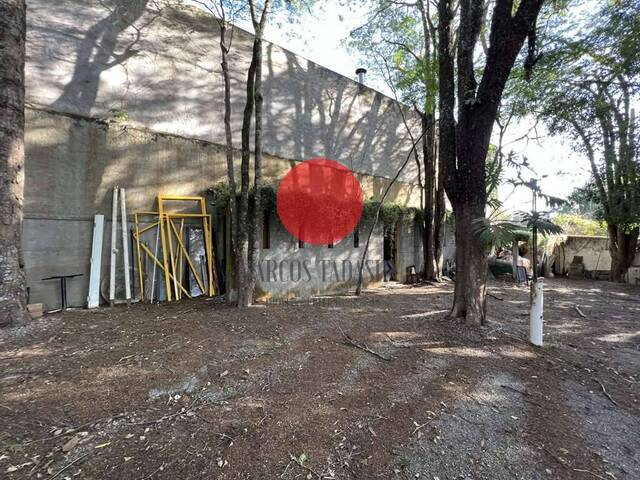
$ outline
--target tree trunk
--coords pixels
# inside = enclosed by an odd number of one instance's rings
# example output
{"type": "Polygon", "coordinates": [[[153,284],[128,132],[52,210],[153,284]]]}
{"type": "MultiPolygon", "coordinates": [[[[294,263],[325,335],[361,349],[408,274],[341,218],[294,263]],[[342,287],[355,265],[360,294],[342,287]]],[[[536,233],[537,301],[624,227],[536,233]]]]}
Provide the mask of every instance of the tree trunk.
{"type": "Polygon", "coordinates": [[[225,138],[226,142],[225,149],[227,168],[227,175],[229,186],[230,195],[229,202],[229,213],[231,237],[230,254],[232,260],[235,266],[233,279],[227,279],[227,301],[231,301],[234,290],[237,295],[238,289],[237,276],[238,268],[237,259],[238,257],[234,242],[237,238],[237,222],[238,200],[236,193],[236,187],[234,165],[234,152],[231,122],[231,86],[228,62],[229,45],[226,40],[227,27],[226,18],[219,19],[220,33],[221,67],[222,68],[224,87],[224,105],[225,109],[224,114],[225,138]]]}
{"type": "Polygon", "coordinates": [[[513,2],[509,0],[496,0],[493,10],[490,32],[490,43],[480,83],[476,79],[477,68],[474,52],[479,37],[485,4],[482,0],[466,0],[460,3],[458,35],[456,57],[458,63],[454,79],[454,61],[451,45],[452,9],[451,0],[438,0],[439,23],[440,153],[445,171],[445,187],[454,208],[456,227],[456,279],[452,317],[466,318],[468,324],[484,323],[487,267],[486,254],[478,236],[474,232],[474,221],[484,218],[487,195],[485,171],[489,142],[503,91],[517,56],[528,34],[534,26],[543,0],[520,0],[515,12],[513,2]],[[457,87],[457,126],[453,114],[456,99],[454,94],[457,87]]]}
{"type": "Polygon", "coordinates": [[[443,185],[446,188],[454,210],[456,247],[455,260],[456,266],[454,302],[451,313],[454,317],[463,316],[465,311],[464,299],[462,295],[465,286],[460,283],[465,281],[464,274],[458,278],[458,273],[464,270],[466,249],[465,244],[466,235],[461,229],[463,223],[458,221],[458,212],[455,204],[456,182],[456,128],[454,112],[455,106],[455,93],[454,60],[451,45],[453,14],[451,0],[439,0],[438,7],[438,13],[440,20],[438,24],[438,88],[439,132],[438,155],[438,163],[442,168],[443,185]]]}
{"type": "Polygon", "coordinates": [[[635,257],[636,251],[638,244],[638,227],[626,233],[620,226],[612,225],[608,225],[609,243],[609,248],[611,259],[610,281],[621,283],[625,282],[625,278],[628,270],[632,264],[635,257]]]}
{"type": "Polygon", "coordinates": [[[24,179],[24,103],[25,97],[24,80],[26,22],[26,8],[24,0],[2,0],[0,4],[0,327],[12,325],[21,325],[29,319],[27,309],[26,281],[21,244],[23,213],[24,179]]]}
{"type": "Polygon", "coordinates": [[[438,158],[437,181],[435,196],[434,238],[434,257],[436,265],[436,270],[437,276],[435,280],[440,281],[443,270],[443,246],[445,230],[446,212],[446,208],[444,182],[444,171],[436,149],[436,157],[438,158]]]}
{"type": "Polygon", "coordinates": [[[466,267],[468,248],[467,243],[468,237],[466,227],[471,224],[470,218],[466,218],[470,215],[464,205],[453,204],[453,209],[455,225],[455,237],[456,241],[455,248],[455,282],[453,306],[449,314],[451,318],[464,318],[466,314],[466,303],[465,294],[468,277],[466,273],[466,267]]]}
{"type": "Polygon", "coordinates": [[[246,93],[247,97],[243,115],[243,121],[241,133],[242,146],[241,161],[241,185],[237,216],[237,248],[236,271],[238,290],[238,297],[237,304],[239,308],[249,307],[253,301],[253,290],[249,284],[250,273],[249,268],[250,244],[249,205],[250,161],[251,154],[250,147],[250,139],[251,125],[254,109],[256,58],[253,54],[247,76],[246,93]]]}
{"type": "Polygon", "coordinates": [[[261,244],[261,239],[263,220],[261,200],[262,180],[262,146],[261,142],[262,128],[262,106],[263,102],[262,89],[262,31],[256,29],[254,40],[254,46],[253,55],[256,63],[254,88],[255,112],[254,155],[254,203],[251,215],[250,224],[252,228],[249,255],[249,272],[247,284],[247,290],[253,298],[257,279],[260,258],[261,244]]]}
{"type": "Polygon", "coordinates": [[[468,202],[458,202],[454,207],[456,239],[456,266],[454,304],[450,314],[451,318],[465,318],[466,323],[472,325],[480,325],[484,323],[485,317],[487,267],[487,257],[486,252],[477,235],[470,234],[474,228],[474,221],[480,218],[484,218],[485,208],[483,204],[472,204],[468,202]]]}
{"type": "Polygon", "coordinates": [[[249,0],[249,6],[255,33],[253,46],[252,57],[247,76],[246,93],[247,97],[243,116],[242,133],[241,192],[238,216],[238,236],[239,250],[238,273],[240,278],[238,284],[238,307],[243,308],[249,306],[253,303],[259,257],[259,229],[262,219],[260,203],[260,189],[262,178],[262,169],[261,165],[262,149],[261,145],[262,113],[261,75],[262,65],[262,37],[270,6],[270,0],[265,1],[259,18],[253,0],[249,0]],[[250,141],[251,121],[254,113],[256,121],[254,136],[254,203],[253,208],[249,210],[249,188],[250,141]]]}
{"type": "MultiPolygon", "coordinates": [[[[486,307],[486,294],[488,265],[487,252],[477,235],[472,234],[468,236],[467,243],[468,255],[466,261],[466,273],[467,277],[466,281],[465,294],[466,312],[465,319],[467,324],[472,325],[481,325],[485,323],[486,307]]],[[[484,218],[485,212],[485,204],[470,205],[470,218],[472,222],[479,218],[484,218]]],[[[468,225],[467,228],[472,229],[474,225],[468,225]]]]}
{"type": "Polygon", "coordinates": [[[422,128],[424,133],[423,140],[423,154],[425,175],[424,192],[424,219],[423,232],[424,272],[423,277],[427,280],[436,280],[438,271],[435,259],[435,239],[434,234],[435,202],[436,168],[433,145],[435,141],[434,117],[430,114],[422,114],[422,128]]]}

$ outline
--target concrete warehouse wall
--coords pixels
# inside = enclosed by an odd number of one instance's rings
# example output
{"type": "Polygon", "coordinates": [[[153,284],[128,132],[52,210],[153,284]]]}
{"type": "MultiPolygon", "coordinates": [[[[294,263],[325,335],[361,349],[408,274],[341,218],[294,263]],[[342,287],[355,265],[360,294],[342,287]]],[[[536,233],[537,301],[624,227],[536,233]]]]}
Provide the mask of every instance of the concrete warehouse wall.
{"type": "MultiPolygon", "coordinates": [[[[224,144],[223,97],[217,24],[211,16],[193,7],[174,8],[164,1],[134,0],[105,1],[93,0],[29,0],[26,74],[27,100],[32,106],[88,116],[105,118],[116,113],[127,118],[129,123],[157,131],[224,144]]],[[[406,158],[411,144],[395,101],[336,73],[323,68],[276,45],[264,42],[264,151],[274,156],[295,160],[324,156],[338,161],[358,172],[392,179],[406,158]]],[[[236,28],[230,58],[233,98],[233,119],[234,140],[239,147],[242,111],[245,103],[245,79],[252,49],[252,35],[236,28]]],[[[400,179],[408,183],[417,183],[415,162],[410,161],[400,179]]],[[[408,121],[419,131],[419,119],[407,108],[408,121]]]]}
{"type": "MultiPolygon", "coordinates": [[[[300,248],[297,240],[289,234],[275,213],[270,220],[271,248],[262,250],[261,261],[261,271],[258,296],[268,299],[306,297],[319,294],[344,291],[357,285],[358,267],[365,244],[368,231],[371,227],[371,222],[359,227],[360,237],[360,246],[355,249],[353,233],[337,243],[333,247],[306,245],[300,248]]],[[[369,248],[367,268],[363,269],[364,281],[369,284],[383,281],[383,229],[380,223],[374,233],[369,248]]]]}
{"type": "MultiPolygon", "coordinates": [[[[23,242],[31,302],[44,302],[50,309],[59,305],[59,286],[57,281],[41,281],[51,275],[82,273],[83,277],[70,280],[68,296],[71,305],[82,306],[86,301],[94,213],[100,213],[106,216],[102,275],[108,279],[110,236],[111,195],[114,184],[126,188],[128,211],[153,210],[157,194],[202,195],[217,182],[226,180],[226,166],[223,148],[217,144],[139,129],[116,123],[107,123],[85,118],[27,108],[26,148],[25,215],[23,242]]],[[[261,288],[271,297],[311,294],[346,286],[350,282],[340,279],[321,281],[317,279],[304,285],[294,283],[270,282],[261,288]]],[[[302,259],[320,260],[333,258],[337,261],[348,259],[355,265],[361,249],[352,248],[353,239],[349,236],[332,249],[324,247],[307,247],[298,253],[302,259]]],[[[262,253],[265,260],[283,260],[298,244],[282,227],[274,214],[271,249],[262,253]]],[[[265,159],[265,180],[275,185],[294,162],[268,155],[265,159]]],[[[360,177],[366,196],[372,196],[377,188],[385,188],[389,181],[381,178],[360,177]]],[[[398,182],[391,191],[390,198],[404,202],[413,191],[412,186],[398,182]]],[[[382,233],[380,229],[373,239],[370,256],[371,260],[382,259],[382,233]]],[[[402,235],[411,235],[409,242],[414,242],[413,234],[407,228],[402,235]]],[[[361,229],[361,244],[363,249],[366,232],[361,229]]],[[[117,269],[122,271],[121,258],[117,269]]]]}
{"type": "MultiPolygon", "coordinates": [[[[127,189],[128,212],[152,209],[158,193],[201,195],[216,182],[225,180],[223,101],[217,26],[211,17],[194,8],[174,8],[164,1],[132,0],[28,0],[26,165],[24,250],[32,302],[43,302],[53,309],[60,303],[58,282],[40,279],[55,274],[83,273],[83,277],[69,281],[69,300],[72,305],[84,305],[87,294],[93,215],[99,213],[106,215],[103,272],[108,272],[111,190],[115,184],[127,189]]],[[[366,196],[379,198],[409,153],[411,143],[398,109],[397,102],[272,44],[264,42],[264,174],[274,185],[296,162],[318,156],[330,157],[355,170],[366,196]]],[[[231,57],[234,142],[239,147],[246,72],[250,57],[252,36],[236,29],[231,57]]],[[[274,282],[262,287],[267,297],[307,294],[344,287],[350,281],[336,280],[303,286],[293,282],[274,282]]],[[[414,160],[410,160],[387,199],[415,207],[420,199],[414,160]]],[[[297,253],[304,258],[341,260],[358,258],[358,251],[347,238],[333,249],[309,248],[297,253]]],[[[282,260],[295,242],[275,221],[272,250],[264,252],[264,260],[282,260]]],[[[415,255],[415,228],[405,227],[398,261],[408,265],[422,263],[415,255]]],[[[382,231],[375,234],[370,258],[382,257],[382,231]]],[[[406,115],[413,129],[420,124],[410,111],[406,115]]],[[[362,247],[366,236],[361,232],[362,247]]]]}

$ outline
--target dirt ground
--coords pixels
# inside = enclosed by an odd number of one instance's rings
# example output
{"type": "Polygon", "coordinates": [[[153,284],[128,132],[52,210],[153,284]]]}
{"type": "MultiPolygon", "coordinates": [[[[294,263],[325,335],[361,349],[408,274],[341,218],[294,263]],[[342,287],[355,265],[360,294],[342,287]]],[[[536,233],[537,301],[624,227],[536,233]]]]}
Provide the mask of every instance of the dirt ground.
{"type": "Polygon", "coordinates": [[[181,478],[234,479],[640,479],[640,288],[602,282],[555,280],[548,280],[545,293],[545,345],[541,350],[528,345],[528,289],[500,283],[490,285],[489,325],[475,330],[444,319],[452,298],[452,285],[389,286],[368,292],[362,297],[332,297],[297,303],[260,305],[241,312],[212,300],[196,300],[160,306],[138,305],[91,311],[70,311],[38,320],[24,328],[0,331],[0,478],[174,479],[181,478]]]}

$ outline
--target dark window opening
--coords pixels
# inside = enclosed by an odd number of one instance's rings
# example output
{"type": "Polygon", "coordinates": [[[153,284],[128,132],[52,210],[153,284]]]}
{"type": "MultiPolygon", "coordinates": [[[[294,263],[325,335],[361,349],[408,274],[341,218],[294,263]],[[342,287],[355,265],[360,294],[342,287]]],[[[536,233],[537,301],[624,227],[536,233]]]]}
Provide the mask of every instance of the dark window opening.
{"type": "Polygon", "coordinates": [[[298,248],[304,248],[305,246],[305,242],[302,240],[298,239],[298,248]]]}
{"type": "Polygon", "coordinates": [[[357,225],[354,230],[353,239],[353,244],[354,248],[359,248],[360,244],[359,232],[359,228],[357,225]]]}
{"type": "Polygon", "coordinates": [[[270,217],[269,212],[264,212],[263,224],[262,245],[262,249],[270,249],[270,217]]]}
{"type": "Polygon", "coordinates": [[[333,242],[329,243],[328,243],[327,247],[331,249],[335,247],[334,246],[333,242]]]}

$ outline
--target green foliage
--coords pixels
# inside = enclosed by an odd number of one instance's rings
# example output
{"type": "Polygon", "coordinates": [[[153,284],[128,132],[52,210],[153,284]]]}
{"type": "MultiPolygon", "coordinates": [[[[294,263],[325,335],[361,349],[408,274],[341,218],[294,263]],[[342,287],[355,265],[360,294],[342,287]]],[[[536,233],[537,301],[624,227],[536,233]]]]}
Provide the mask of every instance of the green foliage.
{"type": "MultiPolygon", "coordinates": [[[[225,182],[219,182],[207,190],[207,192],[211,198],[211,204],[220,210],[227,209],[231,195],[229,185],[225,182]]],[[[269,185],[263,185],[261,189],[261,208],[265,211],[273,211],[277,205],[277,193],[273,186],[269,185]]],[[[249,192],[249,202],[251,205],[254,201],[255,195],[255,190],[253,187],[249,192]]],[[[239,191],[235,195],[239,197],[239,191]]]]}
{"type": "Polygon", "coordinates": [[[531,237],[531,232],[535,226],[540,236],[548,236],[561,234],[563,231],[562,227],[548,219],[545,212],[518,212],[513,221],[498,220],[494,218],[483,218],[477,219],[472,222],[472,233],[477,236],[486,248],[497,246],[510,244],[514,241],[528,241],[531,237]]]}
{"type": "Polygon", "coordinates": [[[552,23],[544,36],[544,53],[537,65],[533,76],[528,82],[522,71],[510,83],[511,96],[524,99],[526,108],[520,114],[532,114],[544,121],[549,131],[569,137],[577,150],[585,154],[591,162],[593,185],[588,187],[590,191],[575,192],[576,199],[591,207],[591,214],[598,219],[606,218],[609,224],[628,229],[640,222],[640,185],[639,132],[631,109],[640,102],[640,15],[640,0],[599,2],[587,8],[573,10],[575,14],[552,23]]]}
{"type": "Polygon", "coordinates": [[[115,108],[111,108],[108,112],[107,116],[103,118],[104,121],[110,123],[124,123],[128,122],[129,118],[128,112],[126,110],[115,108]]]}
{"type": "Polygon", "coordinates": [[[207,190],[208,195],[211,197],[211,204],[217,209],[221,211],[226,209],[229,203],[230,197],[230,189],[228,183],[224,182],[218,182],[212,187],[207,190]]]}
{"type": "Polygon", "coordinates": [[[554,223],[555,223],[563,228],[565,234],[572,235],[601,236],[607,236],[607,228],[605,223],[581,215],[576,213],[562,213],[554,216],[554,223]]]}
{"type": "Polygon", "coordinates": [[[299,456],[294,459],[301,465],[304,465],[308,459],[308,456],[306,452],[302,452],[299,456]]]}
{"type": "Polygon", "coordinates": [[[558,235],[563,233],[563,228],[550,220],[545,212],[519,212],[520,222],[524,224],[528,230],[537,229],[539,235],[543,236],[558,235]]]}
{"type": "MultiPolygon", "coordinates": [[[[387,227],[392,227],[399,221],[404,218],[421,219],[422,211],[416,208],[404,206],[393,202],[384,202],[380,210],[379,220],[387,227]]],[[[223,210],[227,208],[230,200],[230,190],[227,182],[219,182],[207,190],[210,199],[210,203],[218,209],[223,210]]],[[[265,211],[274,211],[277,207],[277,191],[272,185],[264,185],[261,189],[261,208],[265,211]]],[[[373,199],[368,199],[363,202],[363,208],[361,216],[363,221],[373,220],[380,205],[380,201],[373,199]]],[[[253,187],[249,193],[249,201],[252,205],[255,192],[253,187]]],[[[239,191],[236,195],[239,197],[239,191]]]]}
{"type": "Polygon", "coordinates": [[[479,238],[482,244],[488,249],[494,246],[504,245],[512,243],[516,239],[520,240],[524,234],[522,226],[508,221],[498,221],[488,218],[480,218],[473,221],[472,226],[472,233],[479,238]]]}
{"type": "MultiPolygon", "coordinates": [[[[222,18],[223,12],[227,21],[233,24],[242,25],[243,22],[248,23],[251,21],[251,14],[249,1],[244,0],[196,0],[193,2],[218,18],[222,18]]],[[[315,0],[271,0],[270,5],[270,13],[268,22],[278,27],[282,28],[285,22],[289,24],[299,21],[300,17],[303,13],[309,12],[315,3],[315,0]]],[[[265,0],[255,0],[254,5],[258,17],[264,8],[265,0]]]]}
{"type": "MultiPolygon", "coordinates": [[[[274,211],[277,207],[277,194],[276,190],[273,186],[269,185],[263,185],[260,191],[261,195],[260,200],[261,204],[261,208],[265,211],[274,211]]],[[[252,199],[255,195],[255,189],[251,189],[249,194],[250,196],[250,202],[252,202],[252,199]]]]}
{"type": "Polygon", "coordinates": [[[385,225],[394,225],[409,211],[406,208],[394,203],[384,202],[382,206],[380,213],[380,217],[385,225]]]}
{"type": "Polygon", "coordinates": [[[385,82],[397,94],[400,100],[423,112],[433,112],[436,105],[438,86],[438,63],[430,33],[424,29],[429,30],[428,12],[425,12],[425,23],[423,19],[421,5],[428,9],[428,0],[419,0],[415,2],[390,2],[386,0],[373,0],[365,22],[351,32],[348,47],[355,53],[360,54],[362,61],[373,72],[382,73],[385,82]],[[429,42],[429,51],[426,50],[425,33],[429,42]]]}
{"type": "MultiPolygon", "coordinates": [[[[384,202],[380,209],[379,221],[380,219],[386,227],[393,227],[402,219],[407,217],[420,220],[422,214],[421,210],[413,207],[409,207],[390,202],[384,202]]],[[[368,199],[363,202],[363,208],[361,217],[363,221],[368,221],[374,219],[377,211],[380,206],[380,201],[373,199],[368,199]]]]}
{"type": "Polygon", "coordinates": [[[575,188],[573,192],[569,195],[567,203],[557,210],[559,214],[571,214],[604,223],[604,213],[596,185],[592,180],[581,187],[575,188]]]}

